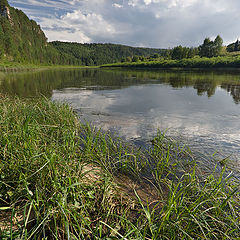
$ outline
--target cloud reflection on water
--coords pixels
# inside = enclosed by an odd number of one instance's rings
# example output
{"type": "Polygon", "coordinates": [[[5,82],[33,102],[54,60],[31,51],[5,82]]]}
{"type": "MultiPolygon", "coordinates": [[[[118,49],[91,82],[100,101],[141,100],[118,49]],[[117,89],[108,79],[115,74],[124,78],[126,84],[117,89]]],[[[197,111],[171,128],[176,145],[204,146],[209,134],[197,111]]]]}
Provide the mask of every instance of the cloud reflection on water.
{"type": "Polygon", "coordinates": [[[199,146],[203,146],[212,153],[216,150],[224,149],[224,151],[239,154],[240,150],[240,123],[237,116],[240,114],[240,109],[238,105],[234,104],[228,93],[220,88],[216,88],[215,95],[210,98],[206,96],[198,96],[193,88],[189,88],[173,89],[171,86],[154,84],[150,85],[132,86],[124,89],[92,91],[93,90],[76,90],[73,92],[66,89],[53,91],[53,100],[61,101],[65,100],[71,103],[73,107],[81,112],[81,118],[89,120],[96,126],[105,130],[112,130],[127,140],[134,140],[139,139],[150,140],[156,133],[158,129],[163,130],[168,129],[167,134],[178,137],[184,137],[185,141],[197,149],[199,146]]]}

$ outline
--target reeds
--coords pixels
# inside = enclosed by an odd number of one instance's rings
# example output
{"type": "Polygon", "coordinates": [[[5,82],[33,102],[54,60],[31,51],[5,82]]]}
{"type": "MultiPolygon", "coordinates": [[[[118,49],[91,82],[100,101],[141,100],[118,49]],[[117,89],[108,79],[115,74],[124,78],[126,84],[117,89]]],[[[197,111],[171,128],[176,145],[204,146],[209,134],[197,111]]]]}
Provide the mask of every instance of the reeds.
{"type": "Polygon", "coordinates": [[[239,219],[239,183],[232,178],[223,168],[221,173],[214,171],[203,177],[197,173],[199,169],[189,150],[160,133],[155,137],[149,150],[141,150],[88,125],[82,125],[68,105],[54,103],[46,99],[36,100],[21,100],[17,98],[1,97],[0,104],[0,233],[1,239],[155,239],[239,239],[240,234],[239,219]],[[139,189],[150,184],[153,198],[148,198],[148,194],[142,195],[139,189]],[[129,181],[135,182],[138,187],[134,188],[131,195],[126,189],[129,181]]]}

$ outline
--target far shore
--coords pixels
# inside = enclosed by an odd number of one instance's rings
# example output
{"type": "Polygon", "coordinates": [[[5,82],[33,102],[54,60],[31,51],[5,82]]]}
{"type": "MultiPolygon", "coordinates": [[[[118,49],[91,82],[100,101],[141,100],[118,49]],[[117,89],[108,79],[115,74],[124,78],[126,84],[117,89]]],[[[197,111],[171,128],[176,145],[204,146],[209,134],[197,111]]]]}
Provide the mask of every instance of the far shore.
{"type": "Polygon", "coordinates": [[[0,72],[6,72],[25,71],[34,71],[54,69],[68,69],[91,68],[99,68],[99,66],[86,66],[68,65],[52,65],[37,64],[21,63],[14,62],[2,63],[0,61],[0,72]]]}
{"type": "Polygon", "coordinates": [[[73,69],[86,68],[126,68],[131,69],[129,68],[136,69],[190,69],[188,70],[195,69],[220,69],[224,68],[225,70],[230,69],[240,69],[240,56],[220,56],[218,57],[214,57],[210,58],[202,57],[203,58],[197,57],[189,58],[177,60],[165,59],[154,61],[149,61],[141,62],[143,61],[131,62],[121,62],[108,64],[104,64],[99,66],[87,66],[69,65],[39,64],[23,63],[6,61],[0,62],[0,72],[28,71],[55,69],[61,69],[65,68],[68,69],[75,68],[73,69]]]}
{"type": "Polygon", "coordinates": [[[229,68],[233,68],[235,69],[240,67],[240,57],[238,56],[219,56],[221,57],[216,57],[208,58],[204,57],[200,58],[200,57],[187,58],[178,60],[162,59],[157,61],[141,62],[142,61],[134,62],[127,62],[108,64],[102,65],[101,68],[115,68],[113,67],[120,68],[118,67],[127,68],[131,68],[152,69],[167,69],[171,68],[192,69],[201,69],[205,68],[210,69],[229,68]]]}

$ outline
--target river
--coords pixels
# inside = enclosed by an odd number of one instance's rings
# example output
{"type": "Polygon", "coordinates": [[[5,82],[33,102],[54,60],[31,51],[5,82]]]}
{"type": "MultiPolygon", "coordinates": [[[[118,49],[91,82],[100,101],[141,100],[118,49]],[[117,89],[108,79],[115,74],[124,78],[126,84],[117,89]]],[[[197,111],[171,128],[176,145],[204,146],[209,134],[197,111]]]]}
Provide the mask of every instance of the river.
{"type": "Polygon", "coordinates": [[[133,142],[138,145],[143,146],[149,143],[156,134],[158,129],[167,135],[180,140],[188,145],[193,151],[202,153],[209,156],[214,156],[216,160],[227,157],[238,163],[240,152],[240,71],[234,70],[147,70],[121,70],[79,69],[65,70],[61,69],[23,73],[7,73],[0,83],[0,92],[31,98],[45,96],[55,101],[66,102],[70,103],[77,113],[82,121],[89,121],[95,126],[104,130],[108,130],[128,141],[133,142]]]}

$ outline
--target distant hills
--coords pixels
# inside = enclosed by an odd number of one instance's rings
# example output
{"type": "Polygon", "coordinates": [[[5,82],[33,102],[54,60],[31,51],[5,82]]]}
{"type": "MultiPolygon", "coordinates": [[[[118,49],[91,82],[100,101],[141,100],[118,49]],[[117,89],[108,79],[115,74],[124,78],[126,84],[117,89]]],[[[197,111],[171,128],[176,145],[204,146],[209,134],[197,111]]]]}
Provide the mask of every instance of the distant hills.
{"type": "Polygon", "coordinates": [[[150,56],[156,54],[160,55],[164,54],[165,50],[161,49],[145,48],[141,48],[133,47],[122,45],[106,43],[104,44],[100,44],[95,43],[87,44],[74,43],[66,42],[55,41],[50,43],[51,47],[52,46],[60,52],[72,57],[74,64],[85,65],[102,65],[102,64],[119,62],[122,60],[130,56],[145,56],[143,57],[150,56]]]}
{"type": "Polygon", "coordinates": [[[138,48],[114,44],[86,44],[62,42],[58,41],[48,43],[45,35],[40,26],[34,21],[29,19],[23,11],[14,8],[10,6],[7,0],[0,0],[0,59],[4,59],[12,61],[27,63],[36,63],[74,65],[86,65],[88,66],[119,62],[124,58],[129,56],[133,57],[134,55],[143,56],[148,56],[156,54],[161,55],[166,51],[162,49],[142,48],[138,48]]]}

